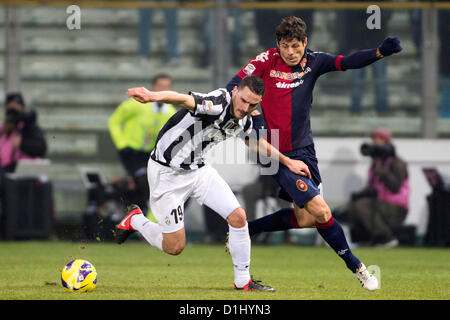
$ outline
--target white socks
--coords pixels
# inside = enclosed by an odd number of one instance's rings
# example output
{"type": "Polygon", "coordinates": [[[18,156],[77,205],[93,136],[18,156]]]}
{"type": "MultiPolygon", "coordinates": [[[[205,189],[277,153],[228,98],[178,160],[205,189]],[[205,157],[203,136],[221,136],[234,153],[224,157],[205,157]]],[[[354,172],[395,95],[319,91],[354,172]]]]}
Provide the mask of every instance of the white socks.
{"type": "Polygon", "coordinates": [[[142,214],[136,214],[131,217],[130,223],[131,227],[136,230],[139,231],[149,244],[161,250],[162,250],[162,242],[163,238],[162,233],[158,224],[151,221],[142,214]]]}
{"type": "Polygon", "coordinates": [[[250,278],[250,270],[249,272],[250,265],[251,243],[250,237],[248,231],[248,224],[241,228],[235,228],[229,225],[229,248],[233,263],[234,267],[235,278],[235,282],[236,287],[241,288],[245,286],[249,282],[250,278]]]}
{"type": "MultiPolygon", "coordinates": [[[[239,289],[243,287],[250,281],[250,270],[251,240],[248,231],[248,224],[241,228],[235,228],[229,225],[229,248],[234,267],[235,280],[234,283],[239,289]]],[[[142,235],[148,243],[162,251],[162,242],[163,238],[162,233],[158,224],[151,221],[142,214],[137,214],[132,216],[130,221],[131,227],[142,234],[142,235]]]]}

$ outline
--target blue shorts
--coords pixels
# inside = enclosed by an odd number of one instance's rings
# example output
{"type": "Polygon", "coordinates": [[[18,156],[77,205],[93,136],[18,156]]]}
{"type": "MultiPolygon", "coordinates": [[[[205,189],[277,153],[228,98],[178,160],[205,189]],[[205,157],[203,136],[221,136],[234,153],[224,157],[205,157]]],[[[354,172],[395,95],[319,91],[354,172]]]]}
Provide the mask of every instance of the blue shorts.
{"type": "Polygon", "coordinates": [[[303,161],[309,168],[311,175],[311,179],[294,173],[285,166],[280,163],[278,172],[273,176],[281,187],[280,198],[289,201],[293,201],[301,208],[311,199],[320,193],[319,186],[321,182],[320,171],[319,173],[318,163],[313,143],[311,145],[288,152],[283,154],[292,159],[303,161]]]}

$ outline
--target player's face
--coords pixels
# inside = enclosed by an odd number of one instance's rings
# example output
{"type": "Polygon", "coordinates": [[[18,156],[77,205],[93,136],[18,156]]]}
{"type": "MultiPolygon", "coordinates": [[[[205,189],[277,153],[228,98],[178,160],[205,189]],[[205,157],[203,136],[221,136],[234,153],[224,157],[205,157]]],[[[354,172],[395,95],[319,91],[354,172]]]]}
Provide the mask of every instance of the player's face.
{"type": "Polygon", "coordinates": [[[233,116],[238,119],[242,119],[246,116],[250,114],[254,110],[255,110],[259,103],[261,102],[262,98],[261,96],[254,93],[247,87],[239,90],[236,86],[232,92],[232,106],[233,104],[232,113],[233,116]]]}
{"type": "Polygon", "coordinates": [[[282,39],[278,42],[278,46],[280,51],[280,55],[284,62],[289,66],[295,66],[300,63],[301,58],[303,57],[304,53],[307,44],[307,40],[305,37],[305,41],[301,41],[297,39],[290,40],[282,39]]]}

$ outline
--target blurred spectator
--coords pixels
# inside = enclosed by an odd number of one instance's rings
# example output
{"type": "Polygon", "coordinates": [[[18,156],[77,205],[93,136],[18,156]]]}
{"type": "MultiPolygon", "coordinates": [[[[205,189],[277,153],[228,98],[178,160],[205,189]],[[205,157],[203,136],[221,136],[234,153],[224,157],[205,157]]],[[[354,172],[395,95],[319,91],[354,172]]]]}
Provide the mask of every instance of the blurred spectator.
{"type": "Polygon", "coordinates": [[[450,63],[449,59],[450,55],[450,10],[444,10],[442,9],[438,11],[438,32],[440,43],[439,48],[439,67],[441,80],[440,82],[442,87],[441,88],[442,95],[441,102],[441,117],[450,117],[450,63]]]}
{"type": "MultiPolygon", "coordinates": [[[[167,62],[173,65],[177,65],[179,60],[178,39],[178,28],[177,9],[164,9],[164,19],[167,32],[166,36],[167,42],[167,62]]],[[[140,8],[139,11],[138,38],[138,51],[139,55],[145,58],[149,58],[151,55],[151,46],[152,42],[151,31],[151,25],[154,9],[152,8],[140,8]]],[[[175,2],[178,0],[158,0],[161,2],[175,2]]],[[[151,0],[141,0],[139,1],[147,2],[151,0]]]]}
{"type": "Polygon", "coordinates": [[[27,178],[21,179],[9,178],[6,174],[15,173],[18,162],[28,159],[38,159],[45,156],[47,149],[47,143],[43,132],[37,122],[37,114],[34,110],[26,111],[26,106],[21,92],[6,94],[4,122],[0,127],[0,233],[2,238],[11,239],[20,234],[21,237],[48,237],[50,233],[51,214],[52,214],[51,188],[48,181],[27,178]],[[31,221],[40,221],[37,224],[31,221]]]}
{"type": "MultiPolygon", "coordinates": [[[[339,36],[339,53],[343,55],[347,55],[353,51],[370,48],[377,44],[382,42],[387,36],[387,28],[389,20],[391,16],[391,10],[381,10],[381,29],[368,29],[366,23],[370,15],[366,13],[366,9],[359,9],[357,10],[343,10],[338,14],[339,36]]],[[[378,113],[385,114],[388,112],[388,94],[386,78],[386,69],[387,59],[382,59],[370,65],[373,73],[373,79],[375,87],[375,107],[378,113]]],[[[363,93],[365,89],[365,83],[366,73],[368,68],[361,68],[359,69],[351,70],[352,78],[351,103],[350,112],[355,115],[361,114],[361,102],[363,93]]],[[[372,1],[368,0],[364,0],[361,2],[367,2],[368,7],[372,1]]],[[[359,0],[349,0],[352,1],[359,2],[359,0]]]]}
{"type": "MultiPolygon", "coordinates": [[[[353,234],[363,234],[370,235],[373,244],[388,247],[396,246],[400,242],[395,238],[392,228],[401,225],[405,219],[408,211],[409,206],[408,202],[409,196],[409,184],[407,164],[400,158],[396,154],[395,148],[392,144],[392,132],[387,128],[381,126],[372,133],[372,144],[363,144],[361,148],[362,155],[372,157],[372,163],[369,170],[367,186],[362,190],[353,194],[348,210],[349,220],[353,234]]],[[[356,242],[359,240],[352,236],[353,240],[356,242]]]]}
{"type": "MultiPolygon", "coordinates": [[[[134,99],[130,98],[120,104],[111,116],[108,124],[111,137],[118,151],[121,162],[128,176],[124,179],[119,179],[112,181],[115,185],[121,183],[128,192],[125,206],[132,203],[136,203],[141,209],[146,211],[148,207],[149,192],[147,178],[147,164],[151,151],[154,147],[158,133],[162,127],[167,121],[176,111],[175,107],[169,104],[153,103],[141,104],[134,99]]],[[[159,91],[172,90],[172,80],[170,76],[163,74],[159,74],[153,78],[151,87],[153,91],[159,91]]]]}
{"type": "Polygon", "coordinates": [[[21,93],[10,93],[6,95],[5,108],[5,116],[3,125],[0,126],[0,175],[2,176],[6,173],[10,173],[14,172],[17,164],[20,160],[25,159],[39,158],[44,157],[47,149],[46,141],[43,132],[37,123],[37,113],[33,110],[25,111],[25,103],[21,93]]]}
{"type": "MultiPolygon", "coordinates": [[[[285,17],[290,16],[296,16],[302,19],[306,24],[308,37],[311,37],[313,30],[313,10],[300,10],[288,9],[266,10],[260,10],[256,9],[255,12],[255,26],[257,33],[260,46],[265,50],[276,47],[276,39],[273,32],[279,24],[281,20],[285,17]]],[[[260,0],[260,2],[267,2],[273,0],[260,0]]]]}
{"type": "MultiPolygon", "coordinates": [[[[215,48],[214,37],[215,39],[215,34],[216,8],[205,9],[205,14],[203,26],[203,36],[204,48],[203,53],[200,58],[200,67],[208,67],[213,60],[215,48]]],[[[233,19],[229,20],[232,22],[231,27],[229,46],[230,48],[230,61],[233,66],[240,66],[241,48],[241,44],[243,40],[243,30],[241,14],[241,9],[229,9],[229,16],[233,19]]],[[[242,0],[228,0],[227,2],[238,3],[242,0]]]]}

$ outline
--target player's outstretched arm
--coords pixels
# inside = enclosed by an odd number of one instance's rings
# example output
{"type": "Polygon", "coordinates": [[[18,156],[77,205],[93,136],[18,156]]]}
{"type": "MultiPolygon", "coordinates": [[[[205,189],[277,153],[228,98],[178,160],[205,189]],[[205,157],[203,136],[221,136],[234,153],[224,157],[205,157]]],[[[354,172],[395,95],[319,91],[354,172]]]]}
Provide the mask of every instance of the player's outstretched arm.
{"type": "Polygon", "coordinates": [[[144,87],[138,87],[134,88],[127,89],[127,96],[133,98],[139,102],[143,103],[152,102],[158,102],[167,103],[179,106],[179,107],[191,110],[195,110],[195,103],[194,99],[191,95],[183,94],[173,91],[161,91],[153,92],[155,91],[150,91],[144,87]]]}
{"type": "Polygon", "coordinates": [[[361,50],[347,56],[343,56],[340,62],[340,69],[344,70],[351,69],[357,69],[362,68],[371,64],[379,60],[380,59],[402,51],[399,37],[387,37],[377,48],[361,50]]]}

